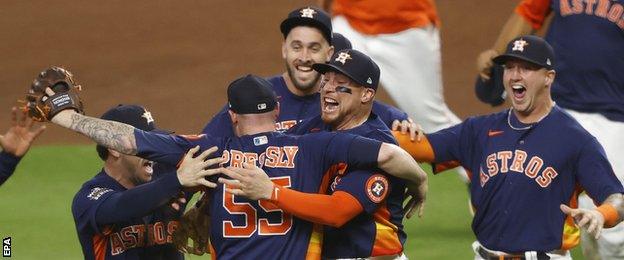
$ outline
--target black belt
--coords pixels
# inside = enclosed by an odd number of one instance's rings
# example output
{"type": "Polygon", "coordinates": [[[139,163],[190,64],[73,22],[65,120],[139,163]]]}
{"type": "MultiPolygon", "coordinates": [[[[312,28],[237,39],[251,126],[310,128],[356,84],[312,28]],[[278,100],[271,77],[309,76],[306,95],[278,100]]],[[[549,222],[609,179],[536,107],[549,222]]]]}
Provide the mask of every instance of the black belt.
{"type": "MultiPolygon", "coordinates": [[[[478,254],[483,258],[487,260],[524,260],[526,259],[525,255],[507,255],[503,256],[491,253],[487,251],[487,250],[480,246],[478,249],[478,254]]],[[[551,258],[546,253],[542,252],[537,252],[537,259],[540,260],[548,260],[551,258]]]]}

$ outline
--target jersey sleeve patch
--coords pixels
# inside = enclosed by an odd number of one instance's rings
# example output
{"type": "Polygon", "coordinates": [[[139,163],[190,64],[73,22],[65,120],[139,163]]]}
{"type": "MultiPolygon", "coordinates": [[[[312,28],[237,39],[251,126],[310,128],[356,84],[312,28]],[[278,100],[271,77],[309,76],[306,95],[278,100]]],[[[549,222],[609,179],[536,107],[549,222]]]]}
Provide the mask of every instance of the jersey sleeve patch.
{"type": "Polygon", "coordinates": [[[87,196],[87,198],[90,200],[97,200],[103,195],[109,192],[114,191],[112,189],[99,187],[95,187],[94,189],[93,187],[87,196]]]}
{"type": "Polygon", "coordinates": [[[389,184],[387,178],[380,174],[374,174],[367,180],[366,185],[366,193],[368,197],[371,201],[375,203],[379,203],[383,201],[386,197],[388,193],[389,184]]]}

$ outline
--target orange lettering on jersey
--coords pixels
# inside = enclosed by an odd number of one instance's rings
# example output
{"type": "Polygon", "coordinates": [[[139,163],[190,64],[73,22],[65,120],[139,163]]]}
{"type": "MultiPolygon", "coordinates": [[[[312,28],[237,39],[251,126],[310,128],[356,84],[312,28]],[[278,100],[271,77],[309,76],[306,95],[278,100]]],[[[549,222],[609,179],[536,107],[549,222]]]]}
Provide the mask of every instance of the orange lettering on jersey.
{"type": "Polygon", "coordinates": [[[254,153],[250,153],[246,152],[245,154],[244,152],[244,158],[246,163],[252,164],[257,166],[258,164],[257,165],[258,158],[258,154],[254,153]]]}
{"type": "Polygon", "coordinates": [[[608,0],[600,0],[598,4],[598,6],[595,11],[595,15],[601,17],[606,18],[610,5],[610,1],[608,0]]]}
{"type": "Polygon", "coordinates": [[[280,158],[280,150],[278,147],[270,146],[266,149],[265,155],[266,153],[266,159],[264,164],[266,167],[270,167],[273,168],[277,167],[279,158],[280,158]]]}
{"type": "Polygon", "coordinates": [[[133,227],[132,225],[133,231],[136,235],[137,233],[137,238],[138,244],[137,242],[137,247],[144,247],[145,245],[145,225],[134,225],[133,227]]]}
{"type": "Polygon", "coordinates": [[[179,222],[177,221],[169,221],[167,225],[167,233],[166,242],[169,243],[173,243],[173,238],[172,236],[173,234],[177,229],[179,225],[179,222]]]}
{"type": "Polygon", "coordinates": [[[292,127],[297,124],[297,121],[295,120],[285,120],[287,121],[277,122],[276,124],[276,128],[278,131],[281,130],[287,130],[291,128],[292,127]]]}
{"type": "MultiPolygon", "coordinates": [[[[243,226],[235,226],[231,220],[227,220],[223,221],[223,237],[249,237],[256,231],[257,227],[256,223],[257,214],[256,210],[250,203],[246,202],[236,202],[234,199],[234,195],[228,192],[223,192],[223,206],[230,214],[237,215],[243,215],[245,220],[243,226]]],[[[225,188],[232,188],[224,184],[225,188]]]]}
{"type": "Polygon", "coordinates": [[[623,13],[624,13],[624,7],[621,5],[616,3],[612,5],[607,16],[608,20],[615,23],[616,22],[621,18],[623,13]]]}
{"type": "Polygon", "coordinates": [[[109,236],[111,247],[111,255],[117,255],[124,252],[125,250],[125,248],[119,235],[119,233],[113,233],[109,236]]]}
{"type": "Polygon", "coordinates": [[[542,187],[545,188],[549,186],[554,178],[559,174],[551,167],[547,167],[542,173],[541,176],[540,176],[536,178],[536,182],[542,187]]]}
{"type": "Polygon", "coordinates": [[[499,170],[498,165],[496,161],[496,155],[495,153],[488,155],[486,162],[487,160],[488,174],[491,176],[495,176],[498,172],[499,170]]]}
{"type": "Polygon", "coordinates": [[[583,0],[572,0],[572,12],[576,14],[581,14],[579,13],[583,12],[583,0]]]}
{"type": "Polygon", "coordinates": [[[230,160],[230,152],[226,150],[224,150],[222,154],[223,163],[220,164],[220,166],[223,166],[228,164],[230,160]]]}
{"type": "Polygon", "coordinates": [[[153,228],[154,240],[155,244],[161,245],[165,243],[166,241],[166,237],[164,233],[165,232],[163,223],[161,222],[157,222],[151,227],[153,228]]]}
{"type": "Polygon", "coordinates": [[[535,178],[537,175],[537,174],[542,167],[543,165],[543,160],[540,158],[536,156],[533,156],[529,162],[527,166],[525,171],[525,175],[531,178],[535,178]]]}
{"type": "MultiPolygon", "coordinates": [[[[293,218],[291,214],[285,212],[274,204],[268,201],[264,200],[259,200],[259,205],[264,211],[269,212],[279,212],[282,216],[280,223],[270,223],[267,218],[258,218],[258,234],[263,235],[284,235],[290,230],[292,226],[293,218]]],[[[277,177],[271,178],[272,182],[283,187],[287,187],[287,188],[291,186],[291,181],[290,176],[285,176],[281,177],[277,177]]]]}
{"type": "Polygon", "coordinates": [[[235,150],[231,149],[233,150],[230,150],[231,157],[230,166],[235,167],[242,167],[242,163],[244,162],[244,155],[241,151],[235,150]]]}
{"type": "Polygon", "coordinates": [[[591,15],[593,14],[594,5],[595,5],[597,0],[584,0],[586,1],[586,5],[585,12],[586,14],[591,15]]]}
{"type": "Polygon", "coordinates": [[[481,169],[480,171],[480,175],[479,173],[480,179],[480,184],[482,188],[489,179],[488,175],[486,175],[481,169]]]}
{"type": "Polygon", "coordinates": [[[508,169],[509,163],[509,159],[511,159],[513,155],[511,151],[501,151],[497,153],[497,158],[502,161],[501,162],[500,172],[503,173],[504,173],[508,172],[509,168],[508,169]]]}
{"type": "Polygon", "coordinates": [[[560,12],[562,17],[568,16],[568,15],[572,14],[572,11],[570,6],[568,0],[560,0],[560,12]]]}
{"type": "Polygon", "coordinates": [[[295,161],[296,155],[298,151],[298,146],[287,146],[283,147],[283,150],[286,155],[286,156],[287,162],[286,160],[285,168],[294,168],[295,166],[295,161]]]}
{"type": "Polygon", "coordinates": [[[123,244],[125,248],[131,248],[136,247],[137,243],[137,241],[131,226],[121,228],[120,235],[123,244]]]}
{"type": "Polygon", "coordinates": [[[525,162],[527,157],[527,153],[521,150],[515,150],[515,153],[512,165],[511,165],[510,169],[513,171],[521,173],[524,171],[524,167],[523,166],[525,162]]]}

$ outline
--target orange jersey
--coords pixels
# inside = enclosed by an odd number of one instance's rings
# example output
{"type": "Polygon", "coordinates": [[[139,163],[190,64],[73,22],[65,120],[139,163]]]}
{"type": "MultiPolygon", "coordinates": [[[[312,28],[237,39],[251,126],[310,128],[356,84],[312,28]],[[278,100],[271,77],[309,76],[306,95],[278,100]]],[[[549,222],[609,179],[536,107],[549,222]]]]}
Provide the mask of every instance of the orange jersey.
{"type": "Polygon", "coordinates": [[[345,17],[353,28],[358,31],[365,34],[388,34],[395,33],[412,28],[423,27],[432,24],[436,26],[440,23],[435,5],[432,0],[392,0],[388,1],[380,0],[335,0],[332,7],[332,13],[335,15],[341,15],[345,17]]]}
{"type": "Polygon", "coordinates": [[[535,30],[539,30],[542,26],[546,18],[551,12],[550,6],[551,2],[550,0],[524,0],[516,7],[515,12],[527,20],[535,30]]]}

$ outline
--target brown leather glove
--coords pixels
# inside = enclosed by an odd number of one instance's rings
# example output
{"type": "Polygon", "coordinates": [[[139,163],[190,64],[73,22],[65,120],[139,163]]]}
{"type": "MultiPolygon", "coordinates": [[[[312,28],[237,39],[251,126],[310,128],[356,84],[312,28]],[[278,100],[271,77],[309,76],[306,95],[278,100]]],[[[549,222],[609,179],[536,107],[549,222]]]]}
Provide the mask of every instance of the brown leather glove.
{"type": "Polygon", "coordinates": [[[28,115],[34,120],[42,122],[48,121],[61,111],[68,109],[73,109],[82,114],[84,114],[83,104],[77,92],[81,90],[81,86],[76,84],[73,79],[73,75],[68,71],[60,67],[53,66],[43,71],[34,79],[21,109],[28,111],[28,115]]]}
{"type": "Polygon", "coordinates": [[[179,225],[173,234],[173,242],[177,249],[183,252],[198,255],[202,255],[209,252],[208,247],[210,231],[210,218],[207,214],[208,200],[204,195],[197,204],[186,212],[179,221],[179,225]],[[192,246],[189,245],[189,238],[193,241],[192,246]]]}

